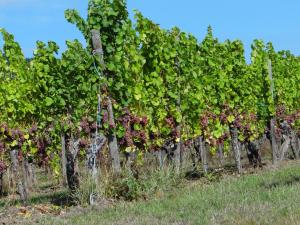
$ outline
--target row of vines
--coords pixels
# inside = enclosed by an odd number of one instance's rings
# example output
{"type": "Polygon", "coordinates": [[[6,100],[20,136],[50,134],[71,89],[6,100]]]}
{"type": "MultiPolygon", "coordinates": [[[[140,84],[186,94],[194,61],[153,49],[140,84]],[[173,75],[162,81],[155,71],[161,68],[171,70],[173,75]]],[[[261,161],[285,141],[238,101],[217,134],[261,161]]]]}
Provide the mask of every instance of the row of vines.
{"type": "Polygon", "coordinates": [[[54,175],[73,191],[80,185],[78,177],[78,162],[86,162],[92,173],[96,174],[97,154],[107,147],[109,151],[110,166],[112,173],[119,174],[123,168],[125,156],[133,156],[133,163],[141,165],[146,163],[148,153],[157,154],[160,166],[164,166],[166,160],[162,153],[165,152],[174,168],[179,172],[184,159],[184,153],[190,149],[195,149],[199,160],[203,165],[204,170],[208,171],[207,154],[218,154],[221,159],[231,151],[234,156],[238,172],[243,171],[240,159],[242,145],[255,152],[265,136],[271,141],[274,162],[283,159],[290,146],[296,159],[300,155],[300,58],[287,51],[275,51],[271,43],[255,40],[252,45],[251,64],[246,63],[243,44],[240,40],[220,42],[214,37],[210,26],[204,39],[201,43],[193,36],[182,31],[176,27],[167,31],[145,17],[139,12],[135,12],[135,21],[130,20],[125,0],[89,0],[87,19],[82,19],[76,10],[66,10],[65,17],[70,23],[75,24],[85,37],[87,47],[83,47],[79,40],[67,41],[67,50],[62,53],[61,57],[56,56],[59,48],[55,42],[42,43],[38,41],[32,59],[26,59],[20,46],[6,30],[1,30],[4,43],[0,53],[0,193],[3,174],[10,172],[12,177],[10,186],[17,189],[23,200],[27,198],[29,184],[34,178],[34,168],[43,166],[51,169],[54,175]]]}

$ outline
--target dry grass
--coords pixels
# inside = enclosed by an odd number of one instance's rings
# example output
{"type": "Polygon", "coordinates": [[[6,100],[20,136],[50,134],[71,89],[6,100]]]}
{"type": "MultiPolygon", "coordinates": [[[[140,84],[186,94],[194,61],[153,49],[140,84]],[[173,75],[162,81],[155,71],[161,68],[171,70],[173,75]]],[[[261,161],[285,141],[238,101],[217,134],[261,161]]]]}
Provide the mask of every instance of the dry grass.
{"type": "Polygon", "coordinates": [[[203,185],[203,182],[196,181],[184,188],[180,188],[174,191],[160,195],[159,198],[148,201],[141,201],[129,203],[121,202],[111,208],[99,210],[93,209],[87,209],[85,213],[74,213],[61,217],[56,218],[52,217],[46,217],[39,220],[39,224],[63,224],[84,225],[103,224],[108,225],[113,224],[138,225],[147,224],[151,225],[158,224],[180,224],[184,225],[201,224],[239,224],[243,225],[260,224],[266,225],[270,224],[300,224],[300,181],[299,177],[300,171],[300,161],[277,167],[269,167],[270,171],[258,171],[251,175],[246,175],[239,177],[227,176],[219,182],[203,185]]]}

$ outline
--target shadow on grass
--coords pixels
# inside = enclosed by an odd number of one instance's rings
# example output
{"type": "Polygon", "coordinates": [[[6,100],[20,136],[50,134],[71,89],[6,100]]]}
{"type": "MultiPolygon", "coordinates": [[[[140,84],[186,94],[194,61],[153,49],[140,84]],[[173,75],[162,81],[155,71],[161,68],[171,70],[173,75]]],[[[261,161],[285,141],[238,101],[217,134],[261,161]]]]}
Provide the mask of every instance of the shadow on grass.
{"type": "MultiPolygon", "coordinates": [[[[75,204],[68,191],[59,191],[61,192],[57,192],[48,194],[38,194],[29,198],[27,204],[28,205],[44,204],[48,203],[61,207],[67,207],[74,206],[75,204]]],[[[12,206],[23,205],[22,201],[18,199],[14,200],[0,199],[0,208],[7,206],[12,206]]]]}
{"type": "Polygon", "coordinates": [[[263,182],[262,185],[265,188],[269,189],[273,189],[279,187],[290,186],[295,185],[299,183],[300,183],[300,175],[292,175],[292,176],[284,178],[277,178],[277,180],[270,182],[263,182]]]}
{"type": "Polygon", "coordinates": [[[222,174],[232,174],[236,172],[236,166],[233,164],[225,164],[223,167],[209,168],[207,173],[206,173],[201,169],[195,168],[185,173],[185,179],[190,180],[198,180],[202,178],[209,178],[209,180],[212,178],[212,180],[219,180],[222,174]],[[219,178],[217,179],[213,179],[214,178],[219,178]]]}

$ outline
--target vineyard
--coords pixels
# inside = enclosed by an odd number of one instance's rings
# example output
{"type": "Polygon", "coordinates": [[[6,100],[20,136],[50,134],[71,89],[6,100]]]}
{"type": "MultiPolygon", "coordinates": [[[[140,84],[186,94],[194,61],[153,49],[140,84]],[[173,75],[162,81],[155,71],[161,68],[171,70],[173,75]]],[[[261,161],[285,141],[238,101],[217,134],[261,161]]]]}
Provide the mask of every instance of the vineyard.
{"type": "MultiPolygon", "coordinates": [[[[87,19],[83,19],[76,10],[65,10],[65,19],[78,28],[86,39],[86,48],[78,40],[66,41],[67,49],[58,57],[59,46],[54,42],[37,42],[33,57],[29,59],[24,56],[20,45],[14,40],[14,36],[4,29],[0,30],[4,43],[0,54],[0,197],[15,196],[25,205],[37,183],[36,175],[38,171],[46,171],[59,186],[69,188],[69,196],[74,196],[86,183],[88,177],[90,184],[87,201],[95,205],[101,191],[97,191],[100,182],[112,183],[126,179],[124,174],[130,174],[133,184],[137,184],[141,173],[169,169],[176,175],[185,172],[208,174],[217,169],[224,168],[232,158],[235,173],[240,174],[247,170],[246,166],[263,167],[261,148],[265,143],[270,143],[268,150],[274,164],[287,159],[299,159],[300,149],[300,58],[289,51],[275,51],[272,43],[265,43],[261,40],[253,40],[250,64],[246,61],[243,43],[239,40],[219,42],[209,26],[204,40],[200,41],[176,27],[169,30],[162,28],[136,11],[134,21],[130,19],[125,0],[89,0],[87,19]],[[246,163],[241,160],[243,153],[248,157],[246,163]]],[[[125,191],[103,191],[108,197],[135,199],[135,195],[129,193],[133,188],[128,181],[125,191]]]]}

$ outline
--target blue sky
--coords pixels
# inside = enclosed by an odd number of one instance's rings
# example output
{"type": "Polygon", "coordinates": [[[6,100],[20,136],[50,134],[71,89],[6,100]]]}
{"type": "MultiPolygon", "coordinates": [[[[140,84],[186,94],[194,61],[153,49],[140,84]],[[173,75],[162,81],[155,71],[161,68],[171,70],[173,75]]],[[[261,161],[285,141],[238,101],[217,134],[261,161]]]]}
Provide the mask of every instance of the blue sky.
{"type": "MultiPolygon", "coordinates": [[[[222,41],[226,39],[241,39],[245,45],[246,53],[246,57],[249,58],[250,50],[250,46],[253,40],[257,38],[272,42],[277,50],[286,49],[290,50],[295,54],[300,55],[300,0],[294,0],[196,0],[128,0],[128,9],[132,15],[133,9],[137,9],[142,12],[145,16],[160,24],[164,28],[170,28],[174,26],[179,26],[183,31],[194,34],[201,41],[206,33],[207,26],[212,25],[215,36],[222,41]]],[[[15,35],[16,40],[20,43],[27,57],[31,56],[37,40],[45,41],[52,40],[57,42],[63,50],[65,47],[65,40],[79,39],[83,41],[82,36],[73,25],[67,23],[64,17],[64,10],[68,8],[75,8],[79,10],[82,16],[86,16],[86,12],[88,0],[0,0],[0,26],[6,29],[15,35]]]]}

